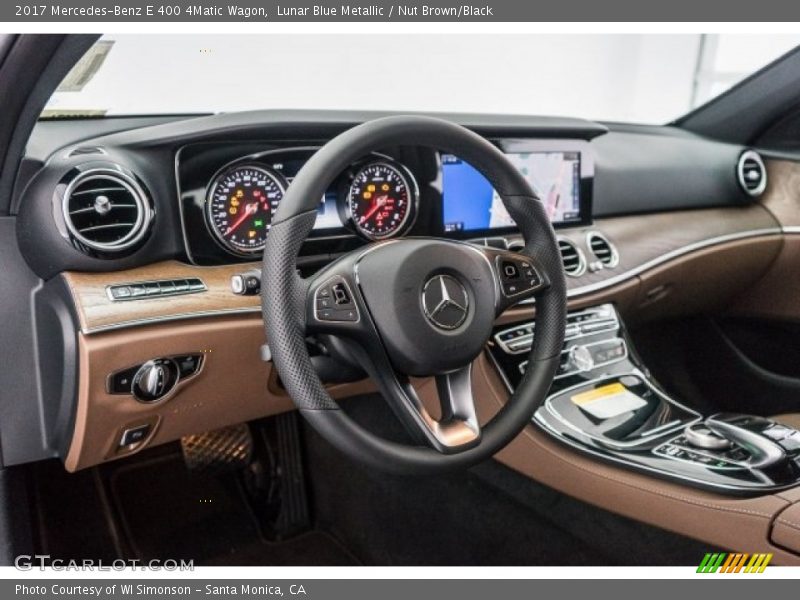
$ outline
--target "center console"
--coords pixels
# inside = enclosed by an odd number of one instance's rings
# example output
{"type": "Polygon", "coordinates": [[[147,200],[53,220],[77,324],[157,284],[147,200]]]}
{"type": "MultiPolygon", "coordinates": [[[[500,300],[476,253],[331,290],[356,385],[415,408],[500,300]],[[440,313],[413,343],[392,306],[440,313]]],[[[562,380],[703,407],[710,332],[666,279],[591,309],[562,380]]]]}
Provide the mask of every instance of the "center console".
{"type": "MultiPolygon", "coordinates": [[[[565,340],[560,365],[548,397],[535,414],[533,423],[563,443],[599,459],[700,487],[737,494],[761,493],[792,487],[800,481],[800,431],[762,417],[734,414],[704,415],[682,404],[659,387],[639,358],[614,306],[605,304],[568,313],[565,340]]],[[[489,352],[508,389],[512,392],[525,375],[527,356],[536,334],[535,321],[495,330],[489,352]]]]}

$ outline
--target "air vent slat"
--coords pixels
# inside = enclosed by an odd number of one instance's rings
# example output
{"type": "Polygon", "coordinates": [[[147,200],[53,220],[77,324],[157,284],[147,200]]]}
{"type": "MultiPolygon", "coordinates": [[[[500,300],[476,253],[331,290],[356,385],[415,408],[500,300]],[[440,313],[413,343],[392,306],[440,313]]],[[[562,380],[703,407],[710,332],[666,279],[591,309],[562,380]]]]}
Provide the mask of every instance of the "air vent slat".
{"type": "MultiPolygon", "coordinates": [[[[96,212],[95,206],[86,207],[74,210],[69,213],[71,215],[78,215],[88,213],[96,212]]],[[[138,205],[134,204],[123,204],[115,203],[111,205],[110,210],[131,209],[136,209],[138,205]]]]}
{"type": "Polygon", "coordinates": [[[746,193],[752,196],[758,196],[765,190],[767,183],[767,171],[762,159],[755,151],[748,150],[740,156],[737,166],[737,178],[740,185],[746,193]]]}
{"type": "Polygon", "coordinates": [[[594,231],[587,234],[587,244],[591,252],[604,267],[609,268],[613,268],[618,264],[619,258],[616,249],[605,236],[598,232],[594,231]]]}
{"type": "Polygon", "coordinates": [[[122,192],[124,193],[128,191],[126,187],[99,187],[86,190],[76,190],[71,193],[72,197],[79,196],[90,194],[96,194],[114,192],[122,192]]]}
{"type": "Polygon", "coordinates": [[[558,243],[560,252],[565,273],[571,276],[579,276],[585,271],[585,260],[582,254],[575,244],[565,238],[559,238],[558,243]]]}
{"type": "Polygon", "coordinates": [[[76,244],[86,253],[89,249],[107,253],[118,253],[132,247],[144,237],[152,215],[148,202],[141,187],[132,177],[111,169],[96,169],[79,174],[67,187],[64,198],[64,215],[67,226],[76,244]]]}

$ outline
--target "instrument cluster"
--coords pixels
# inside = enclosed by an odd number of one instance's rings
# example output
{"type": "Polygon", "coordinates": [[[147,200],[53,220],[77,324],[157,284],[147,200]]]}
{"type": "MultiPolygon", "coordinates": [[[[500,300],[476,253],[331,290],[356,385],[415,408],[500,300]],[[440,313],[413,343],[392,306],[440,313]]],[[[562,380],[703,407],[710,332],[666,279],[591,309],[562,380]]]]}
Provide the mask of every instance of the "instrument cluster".
{"type": "MultiPolygon", "coordinates": [[[[205,225],[213,240],[229,253],[238,256],[251,256],[262,252],[274,216],[295,175],[312,153],[314,149],[289,149],[239,158],[220,168],[207,185],[204,201],[205,225]]],[[[352,165],[338,177],[320,201],[314,232],[318,236],[352,234],[367,240],[383,240],[402,235],[407,232],[416,220],[419,204],[419,186],[410,169],[391,157],[380,154],[373,154],[352,165]]]]}

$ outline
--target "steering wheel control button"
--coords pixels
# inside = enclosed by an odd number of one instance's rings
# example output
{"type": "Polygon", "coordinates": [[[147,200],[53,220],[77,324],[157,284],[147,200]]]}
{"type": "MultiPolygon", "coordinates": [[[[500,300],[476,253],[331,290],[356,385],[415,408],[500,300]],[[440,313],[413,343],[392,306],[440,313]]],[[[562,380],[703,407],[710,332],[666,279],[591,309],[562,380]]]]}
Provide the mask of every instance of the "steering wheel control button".
{"type": "Polygon", "coordinates": [[[180,374],[179,368],[175,361],[169,358],[159,358],[144,363],[139,369],[133,379],[132,390],[134,397],[138,400],[146,403],[158,401],[167,395],[173,389],[179,378],[180,374]]]}
{"type": "Polygon", "coordinates": [[[151,426],[148,424],[138,426],[129,428],[124,430],[120,438],[119,447],[126,447],[138,445],[145,441],[151,430],[151,426]]]}
{"type": "Polygon", "coordinates": [[[542,279],[537,272],[530,261],[526,259],[515,257],[497,256],[497,268],[503,293],[508,297],[512,297],[529,291],[536,288],[541,285],[542,279]]]}
{"type": "Polygon", "coordinates": [[[468,315],[469,299],[466,288],[454,277],[442,274],[435,276],[427,281],[422,292],[422,301],[426,317],[429,322],[438,328],[446,330],[454,330],[464,323],[468,315]]]}
{"type": "Polygon", "coordinates": [[[337,322],[357,322],[359,318],[359,313],[354,301],[352,291],[342,277],[334,277],[326,282],[315,291],[315,315],[318,321],[337,322]]]}

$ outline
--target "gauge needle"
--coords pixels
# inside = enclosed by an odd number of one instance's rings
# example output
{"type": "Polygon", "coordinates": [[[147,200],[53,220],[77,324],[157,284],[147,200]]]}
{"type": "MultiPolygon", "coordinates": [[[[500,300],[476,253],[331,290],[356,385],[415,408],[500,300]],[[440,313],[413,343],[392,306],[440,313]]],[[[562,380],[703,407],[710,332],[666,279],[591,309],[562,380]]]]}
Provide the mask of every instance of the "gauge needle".
{"type": "Polygon", "coordinates": [[[243,223],[246,219],[257,211],[259,203],[256,202],[245,205],[243,214],[227,229],[225,235],[229,235],[231,233],[243,223]]]}
{"type": "Polygon", "coordinates": [[[363,223],[375,214],[381,207],[385,205],[388,199],[388,195],[376,196],[375,203],[367,213],[361,218],[360,222],[363,223]]]}

